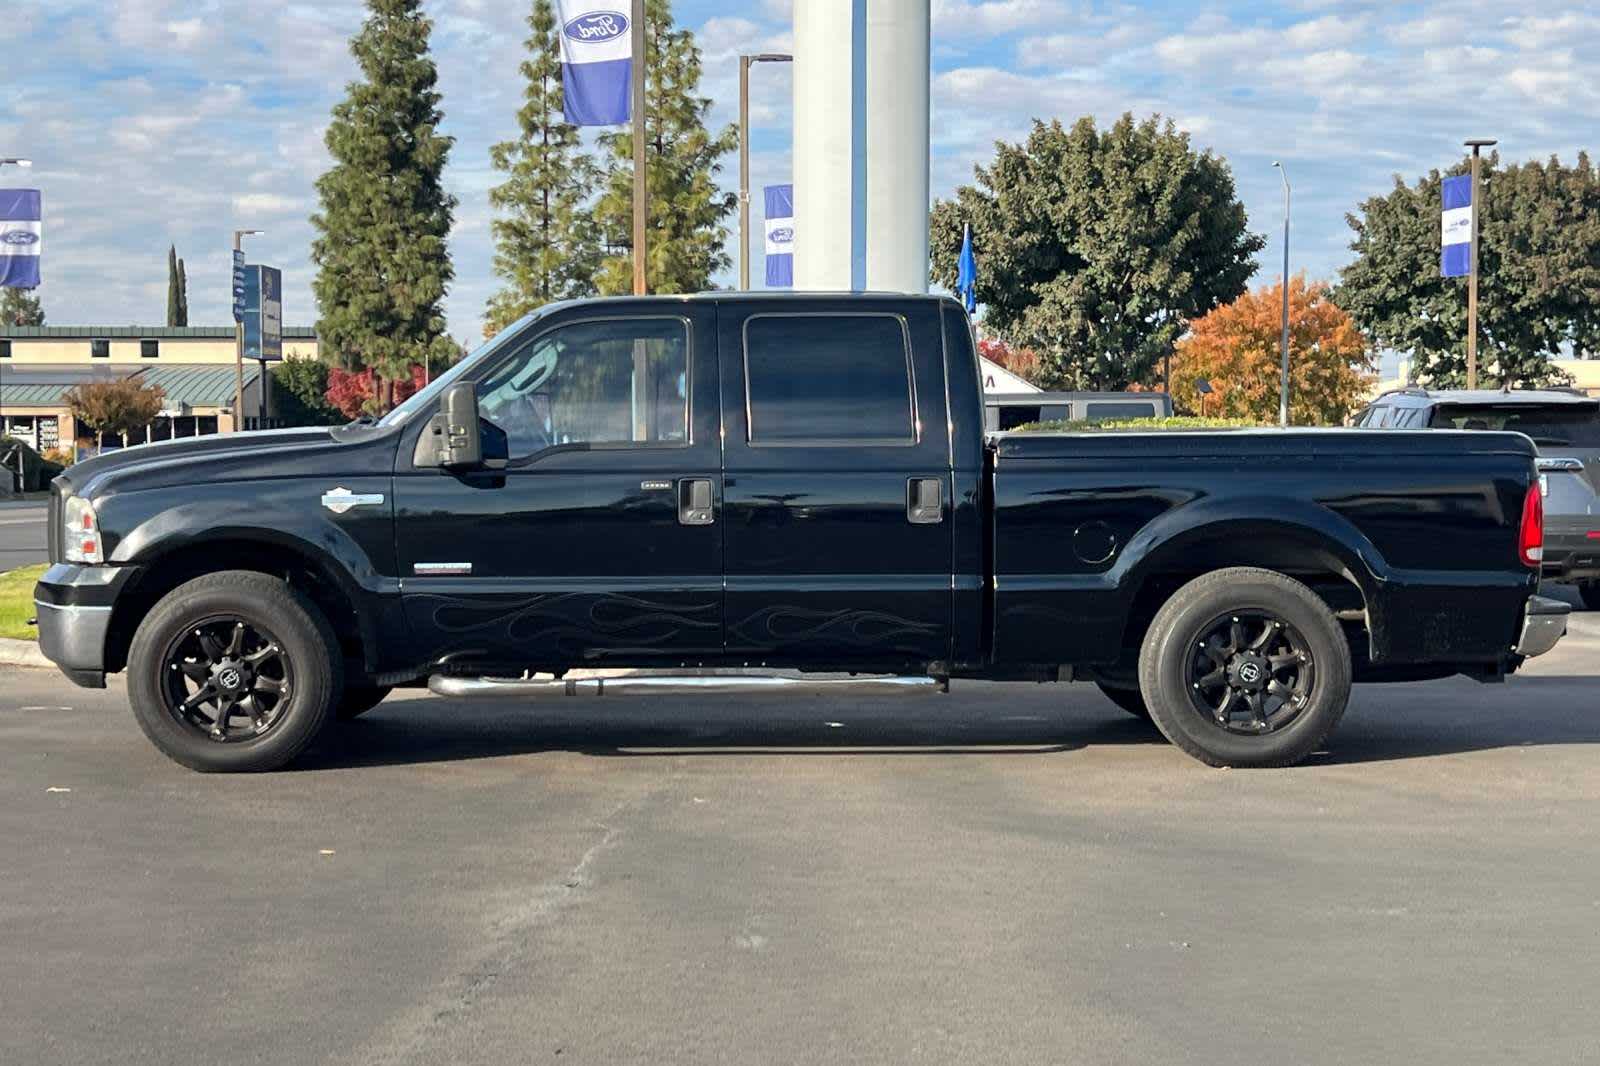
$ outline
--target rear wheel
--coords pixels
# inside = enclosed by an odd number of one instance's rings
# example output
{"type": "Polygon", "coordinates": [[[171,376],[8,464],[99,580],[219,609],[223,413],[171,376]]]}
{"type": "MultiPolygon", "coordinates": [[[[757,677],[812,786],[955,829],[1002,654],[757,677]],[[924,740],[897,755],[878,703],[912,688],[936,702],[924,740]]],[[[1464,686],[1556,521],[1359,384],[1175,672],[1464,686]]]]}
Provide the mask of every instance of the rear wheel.
{"type": "Polygon", "coordinates": [[[1589,610],[1600,610],[1600,581],[1583,581],[1578,584],[1578,591],[1585,608],[1589,610]]]}
{"type": "Polygon", "coordinates": [[[1127,713],[1149,722],[1151,717],[1141,692],[1137,687],[1120,687],[1097,681],[1097,686],[1110,700],[1127,713]]]}
{"type": "Polygon", "coordinates": [[[141,622],[128,656],[128,691],[136,719],[150,741],[176,762],[199,771],[257,771],[279,768],[297,756],[315,737],[342,696],[342,663],[336,637],[324,616],[310,600],[281,580],[253,571],[225,571],[193,579],[164,596],[141,622]]]}
{"type": "Polygon", "coordinates": [[[1253,568],[1231,568],[1200,577],[1179,589],[1157,614],[1145,638],[1140,657],[1140,684],[1153,720],[1170,741],[1199,760],[1215,766],[1264,767],[1294,765],[1317,749],[1337,724],[1347,704],[1351,682],[1350,652],[1341,627],[1327,605],[1302,583],[1275,572],[1253,568]]]}

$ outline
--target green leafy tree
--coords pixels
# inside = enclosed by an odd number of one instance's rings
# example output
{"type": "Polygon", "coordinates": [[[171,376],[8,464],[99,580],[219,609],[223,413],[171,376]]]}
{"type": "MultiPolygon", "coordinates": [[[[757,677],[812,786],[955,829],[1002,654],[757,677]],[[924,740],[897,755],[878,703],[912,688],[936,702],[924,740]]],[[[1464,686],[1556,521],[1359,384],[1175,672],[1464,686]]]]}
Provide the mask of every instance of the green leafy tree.
{"type": "Polygon", "coordinates": [[[489,191],[490,202],[501,214],[491,225],[496,244],[494,268],[504,285],[488,302],[483,334],[489,338],[525,314],[548,302],[593,295],[600,254],[598,230],[585,204],[597,173],[593,157],[583,150],[578,129],[563,120],[564,96],[560,63],[559,30],[551,0],[534,0],[527,22],[531,32],[525,43],[530,56],[519,67],[526,81],[523,105],[517,115],[520,137],[494,145],[490,150],[491,164],[508,179],[489,191]]]}
{"type": "Polygon", "coordinates": [[[959,187],[953,200],[938,201],[932,213],[931,238],[934,279],[953,289],[964,225],[970,224],[979,261],[977,297],[985,306],[984,325],[1010,343],[1036,351],[1041,361],[1040,379],[1051,388],[1115,389],[1161,381],[1161,367],[1190,320],[1240,296],[1255,269],[1252,258],[1265,241],[1249,231],[1227,162],[1209,152],[1194,151],[1187,135],[1157,116],[1138,123],[1127,113],[1104,132],[1087,116],[1070,127],[1037,121],[1023,144],[997,143],[994,163],[976,168],[976,184],[959,187]]]}
{"type": "MultiPolygon", "coordinates": [[[[1568,379],[1547,360],[1569,349],[1581,355],[1600,353],[1600,178],[1584,153],[1571,168],[1554,159],[1501,168],[1498,153],[1485,160],[1480,213],[1478,383],[1482,387],[1555,385],[1568,379]]],[[[1466,385],[1467,278],[1444,278],[1440,272],[1441,179],[1470,171],[1465,161],[1445,172],[1432,171],[1409,186],[1398,174],[1388,195],[1368,199],[1346,218],[1355,235],[1351,245],[1357,259],[1342,271],[1336,298],[1375,343],[1411,356],[1417,381],[1437,388],[1466,385]]]]}
{"type": "Polygon", "coordinates": [[[36,290],[28,290],[8,287],[0,290],[0,325],[29,327],[45,325],[45,313],[36,290]]]}
{"type": "MultiPolygon", "coordinates": [[[[722,158],[737,147],[737,127],[731,124],[714,135],[705,126],[712,102],[699,94],[701,54],[690,31],[674,28],[670,0],[646,0],[646,180],[648,194],[646,274],[649,290],[658,293],[694,292],[710,288],[712,276],[732,262],[725,249],[727,233],[724,223],[737,205],[736,195],[719,191],[716,180],[722,158]]],[[[603,193],[595,209],[607,251],[596,283],[603,294],[614,295],[632,292],[632,132],[626,129],[604,133],[599,140],[609,160],[603,193]]]]}
{"type": "Polygon", "coordinates": [[[335,108],[324,140],[335,163],[317,182],[322,208],[311,219],[318,233],[311,254],[319,269],[313,286],[321,314],[316,327],[326,353],[346,369],[373,369],[381,380],[379,406],[393,406],[393,381],[408,378],[410,367],[431,356],[444,356],[451,348],[441,303],[454,276],[446,244],[456,200],[444,190],[441,177],[453,139],[437,132],[442,117],[435,65],[429,51],[431,23],[421,12],[421,0],[368,0],[369,16],[350,46],[362,73],[335,108]]]}
{"type": "Polygon", "coordinates": [[[169,280],[167,302],[167,327],[180,327],[187,326],[187,305],[186,276],[182,259],[177,256],[175,246],[169,244],[169,280]]]}
{"type": "Polygon", "coordinates": [[[316,358],[291,358],[275,365],[272,370],[277,414],[290,426],[308,426],[338,424],[347,421],[342,414],[326,397],[329,384],[329,365],[316,358]]]}

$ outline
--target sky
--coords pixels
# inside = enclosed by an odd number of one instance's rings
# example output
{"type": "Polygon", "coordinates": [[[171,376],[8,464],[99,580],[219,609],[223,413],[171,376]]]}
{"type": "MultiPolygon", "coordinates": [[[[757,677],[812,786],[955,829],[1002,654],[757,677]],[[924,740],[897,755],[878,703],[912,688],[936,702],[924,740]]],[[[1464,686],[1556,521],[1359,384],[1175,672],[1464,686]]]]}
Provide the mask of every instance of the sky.
{"type": "MultiPolygon", "coordinates": [[[[1291,270],[1331,280],[1350,257],[1346,214],[1365,198],[1460,159],[1466,137],[1496,136],[1507,159],[1575,156],[1600,146],[1600,5],[1574,0],[1519,5],[1472,0],[1401,4],[1362,0],[1208,3],[1189,0],[1102,4],[1093,0],[933,0],[932,186],[935,199],[947,196],[993,156],[995,140],[1021,141],[1034,119],[1072,121],[1088,113],[1105,126],[1124,112],[1170,116],[1201,147],[1228,159],[1252,230],[1268,237],[1254,284],[1272,283],[1280,272],[1283,192],[1273,160],[1282,160],[1294,188],[1291,270]]],[[[266,230],[247,245],[250,259],[284,268],[286,325],[314,324],[310,255],[316,179],[329,163],[322,139],[331,108],[357,70],[346,45],[364,15],[360,0],[7,0],[1,20],[7,43],[0,93],[0,156],[30,156],[34,170],[0,169],[0,185],[42,187],[45,201],[44,305],[53,324],[160,324],[165,317],[167,245],[187,259],[192,325],[229,322],[229,240],[234,227],[266,230]]],[[[445,180],[460,202],[450,244],[456,276],[446,304],[450,332],[464,342],[478,339],[484,303],[493,291],[489,146],[515,133],[526,0],[431,0],[445,132],[456,138],[445,180]]],[[[726,125],[737,116],[737,55],[790,48],[792,4],[838,0],[675,0],[675,19],[694,31],[704,55],[703,94],[714,101],[711,122],[726,125]]],[[[792,84],[789,68],[755,67],[752,96],[753,275],[760,281],[760,186],[790,179],[792,84]]],[[[737,159],[730,155],[720,178],[729,190],[737,181],[737,159]]]]}

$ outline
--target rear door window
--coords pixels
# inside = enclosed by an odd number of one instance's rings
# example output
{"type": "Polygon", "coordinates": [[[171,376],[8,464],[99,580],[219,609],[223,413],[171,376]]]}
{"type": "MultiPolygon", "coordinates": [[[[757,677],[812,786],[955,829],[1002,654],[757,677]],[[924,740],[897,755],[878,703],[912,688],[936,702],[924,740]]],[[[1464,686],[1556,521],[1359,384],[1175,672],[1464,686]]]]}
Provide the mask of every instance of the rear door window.
{"type": "Polygon", "coordinates": [[[1530,436],[1536,444],[1600,448],[1600,405],[1580,404],[1543,405],[1529,404],[1501,405],[1446,405],[1438,408],[1431,423],[1433,428],[1446,428],[1519,432],[1530,436]]]}
{"type": "Polygon", "coordinates": [[[1111,419],[1136,418],[1146,418],[1155,417],[1156,412],[1152,403],[1133,401],[1105,401],[1086,403],[1086,419],[1092,421],[1111,419]]]}
{"type": "Polygon", "coordinates": [[[751,445],[914,445],[917,441],[910,349],[904,323],[897,314],[753,315],[745,325],[746,388],[751,445]]]}

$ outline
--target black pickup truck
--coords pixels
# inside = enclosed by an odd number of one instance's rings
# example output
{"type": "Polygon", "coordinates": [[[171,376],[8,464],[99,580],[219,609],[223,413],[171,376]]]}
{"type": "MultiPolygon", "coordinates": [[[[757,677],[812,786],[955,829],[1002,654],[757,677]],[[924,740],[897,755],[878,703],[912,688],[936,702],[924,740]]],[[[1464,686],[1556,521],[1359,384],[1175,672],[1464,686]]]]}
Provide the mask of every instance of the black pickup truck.
{"type": "Polygon", "coordinates": [[[362,713],[396,685],[425,683],[442,694],[512,696],[786,688],[797,671],[837,675],[815,683],[888,692],[941,691],[952,678],[1034,681],[1090,680],[1201,761],[1234,766],[1293,764],[1318,747],[1343,714],[1352,681],[1425,679],[1459,673],[1496,681],[1564,634],[1566,605],[1536,597],[1543,517],[1531,441],[1511,433],[1318,431],[986,435],[972,328],[958,304],[938,297],[714,294],[553,304],[517,323],[383,418],[344,426],[188,439],[140,447],[81,463],[56,480],[50,506],[52,565],[36,588],[41,648],[76,683],[91,687],[126,669],[130,703],[149,739],[175,760],[199,770],[263,770],[291,761],[330,719],[362,713]],[[570,670],[631,667],[628,676],[575,678],[570,670]]]}

